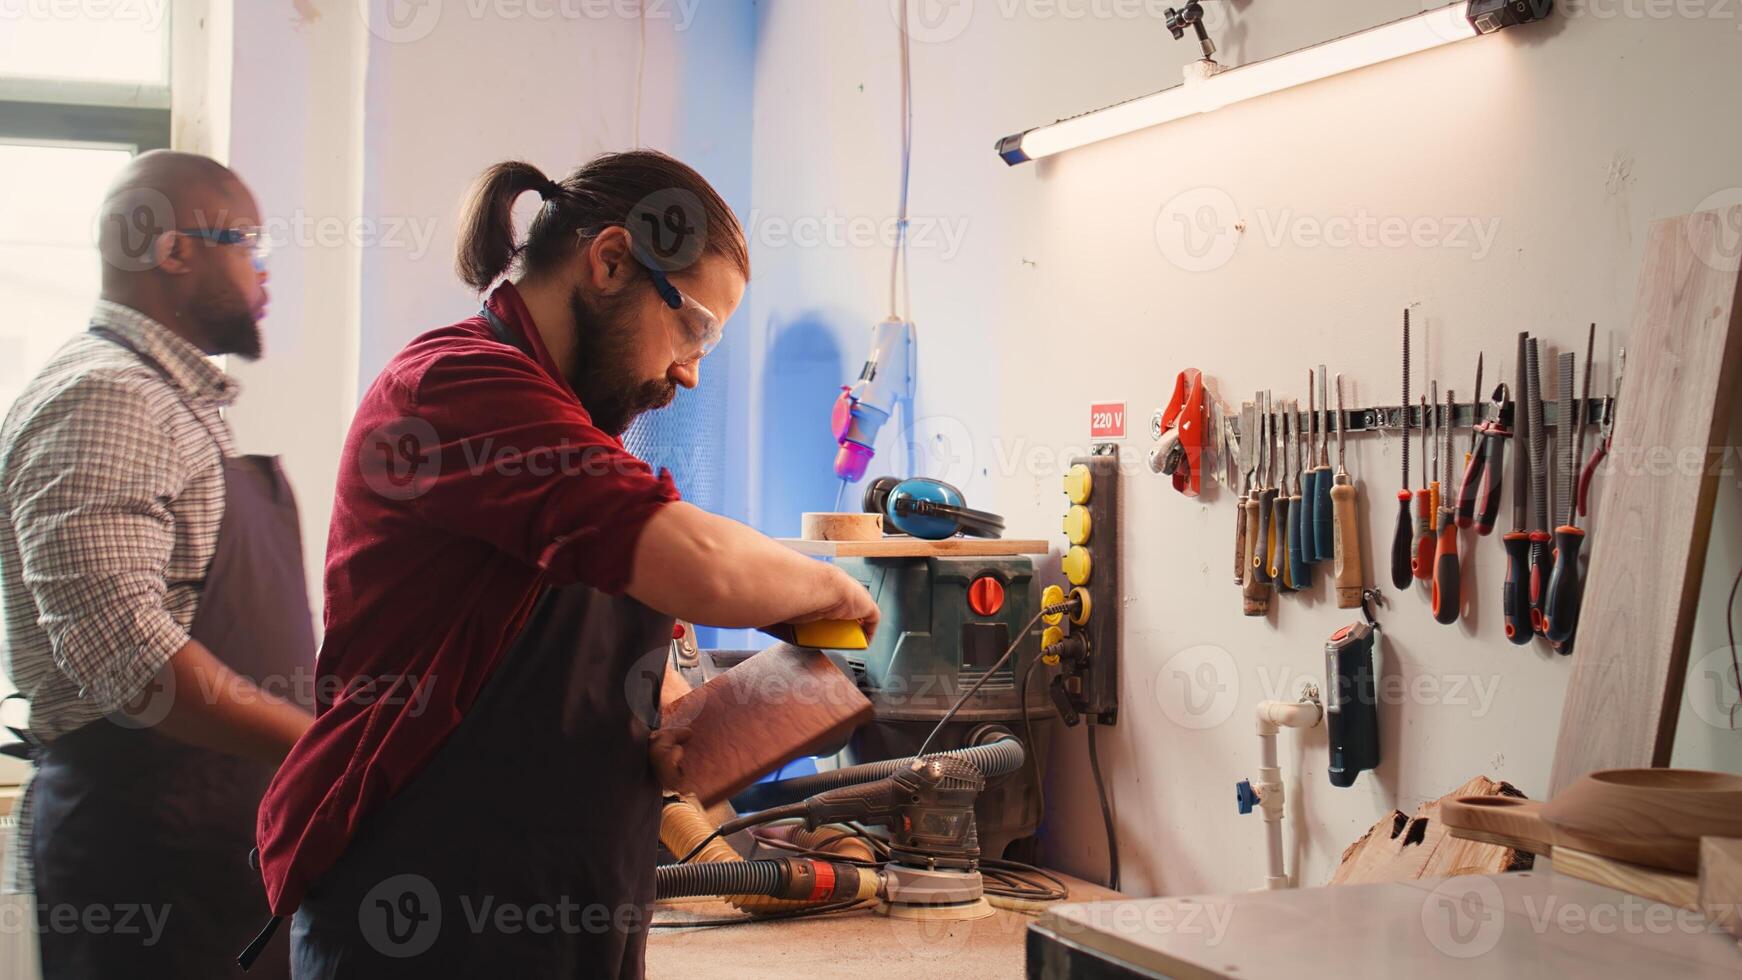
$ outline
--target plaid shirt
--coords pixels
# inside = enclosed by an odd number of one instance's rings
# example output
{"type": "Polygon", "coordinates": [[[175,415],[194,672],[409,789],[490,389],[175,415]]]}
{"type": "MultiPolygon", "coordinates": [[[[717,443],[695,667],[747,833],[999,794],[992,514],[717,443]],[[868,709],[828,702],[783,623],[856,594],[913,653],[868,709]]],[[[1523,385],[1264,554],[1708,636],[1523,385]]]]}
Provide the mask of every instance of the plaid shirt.
{"type": "MultiPolygon", "coordinates": [[[[97,333],[85,332],[62,346],[13,404],[0,431],[0,579],[6,635],[5,668],[12,682],[29,700],[28,732],[47,742],[104,716],[135,696],[187,641],[225,511],[223,457],[234,453],[220,410],[237,396],[237,385],[196,347],[142,313],[112,302],[98,302],[91,321],[138,348],[138,354],[97,333]]],[[[7,859],[6,890],[28,888],[31,797],[27,786],[7,859]]]]}

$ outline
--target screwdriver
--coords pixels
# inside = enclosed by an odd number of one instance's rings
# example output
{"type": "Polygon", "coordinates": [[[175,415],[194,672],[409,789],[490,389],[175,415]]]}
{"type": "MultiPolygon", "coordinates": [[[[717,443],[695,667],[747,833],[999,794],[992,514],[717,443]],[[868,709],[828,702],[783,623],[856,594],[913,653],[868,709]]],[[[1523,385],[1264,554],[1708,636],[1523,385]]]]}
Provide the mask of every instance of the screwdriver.
{"type": "MultiPolygon", "coordinates": [[[[1456,520],[1456,510],[1449,492],[1442,498],[1443,506],[1439,514],[1439,526],[1432,595],[1434,619],[1441,624],[1452,624],[1458,620],[1460,613],[1460,562],[1458,550],[1459,529],[1456,520]]],[[[1449,489],[1452,478],[1454,430],[1453,420],[1456,406],[1454,393],[1448,388],[1444,432],[1444,485],[1449,489]]]]}
{"type": "Polygon", "coordinates": [[[1559,440],[1574,436],[1574,447],[1561,476],[1569,485],[1563,495],[1567,498],[1566,523],[1556,529],[1555,563],[1549,582],[1544,611],[1545,635],[1558,649],[1570,640],[1576,628],[1583,589],[1577,562],[1586,532],[1577,527],[1577,508],[1572,505],[1571,483],[1575,466],[1583,459],[1583,444],[1589,400],[1595,327],[1593,322],[1588,336],[1587,354],[1581,399],[1569,414],[1573,431],[1556,434],[1559,440]]]}
{"type": "Polygon", "coordinates": [[[1291,450],[1290,445],[1291,425],[1285,401],[1283,414],[1279,428],[1280,438],[1279,446],[1282,463],[1282,472],[1278,494],[1274,501],[1271,524],[1274,544],[1271,573],[1281,591],[1295,591],[1290,561],[1291,536],[1290,531],[1289,506],[1292,498],[1289,491],[1291,450]]]}
{"type": "Polygon", "coordinates": [[[1429,463],[1430,409],[1427,396],[1423,394],[1420,401],[1421,459],[1422,484],[1415,494],[1417,522],[1416,527],[1416,551],[1412,568],[1416,579],[1426,581],[1432,579],[1432,563],[1435,545],[1434,532],[1434,518],[1428,470],[1429,463]]]}
{"type": "Polygon", "coordinates": [[[1334,484],[1330,491],[1334,512],[1334,568],[1339,608],[1359,608],[1363,607],[1364,587],[1359,538],[1357,491],[1346,469],[1345,458],[1346,421],[1342,389],[1342,378],[1340,372],[1337,377],[1337,410],[1338,458],[1334,484]]]}
{"type": "Polygon", "coordinates": [[[1412,531],[1410,513],[1411,492],[1408,486],[1410,395],[1409,397],[1410,312],[1406,306],[1403,313],[1402,358],[1402,416],[1403,427],[1402,450],[1402,486],[1398,494],[1399,510],[1392,552],[1392,576],[1394,587],[1401,590],[1409,587],[1414,573],[1412,565],[1412,531]]]}
{"type": "Polygon", "coordinates": [[[1248,521],[1247,504],[1250,498],[1253,473],[1252,453],[1256,448],[1252,441],[1255,412],[1252,402],[1242,402],[1240,418],[1240,439],[1233,442],[1241,475],[1240,493],[1236,505],[1236,557],[1234,581],[1236,585],[1244,585],[1247,569],[1250,564],[1251,544],[1248,535],[1248,521]]]}
{"type": "Polygon", "coordinates": [[[1268,451],[1265,444],[1266,418],[1267,409],[1264,392],[1260,391],[1255,394],[1256,419],[1251,431],[1256,463],[1253,488],[1247,502],[1248,568],[1243,586],[1244,612],[1246,616],[1264,616],[1268,610],[1270,592],[1266,563],[1262,553],[1265,541],[1264,516],[1267,510],[1262,498],[1267,478],[1268,451]]]}
{"type": "Polygon", "coordinates": [[[1469,528],[1474,525],[1478,486],[1477,482],[1470,479],[1473,474],[1471,467],[1481,438],[1479,427],[1481,412],[1481,388],[1483,376],[1483,354],[1479,353],[1472,403],[1472,429],[1469,449],[1464,458],[1464,478],[1461,483],[1456,512],[1456,525],[1461,528],[1469,528]]]}
{"type": "Polygon", "coordinates": [[[1530,434],[1531,414],[1528,408],[1528,382],[1526,352],[1528,334],[1521,331],[1518,335],[1515,399],[1513,410],[1513,432],[1518,441],[1513,462],[1513,530],[1502,537],[1507,559],[1507,576],[1504,584],[1503,605],[1506,637],[1515,645],[1529,644],[1534,634],[1530,616],[1530,535],[1528,530],[1530,491],[1530,434]]]}
{"type": "Polygon", "coordinates": [[[1320,438],[1321,442],[1318,464],[1315,470],[1314,531],[1315,561],[1333,560],[1335,556],[1335,545],[1333,533],[1333,511],[1331,495],[1333,480],[1329,457],[1329,439],[1330,417],[1326,366],[1322,363],[1318,368],[1318,391],[1321,407],[1320,438]]]}

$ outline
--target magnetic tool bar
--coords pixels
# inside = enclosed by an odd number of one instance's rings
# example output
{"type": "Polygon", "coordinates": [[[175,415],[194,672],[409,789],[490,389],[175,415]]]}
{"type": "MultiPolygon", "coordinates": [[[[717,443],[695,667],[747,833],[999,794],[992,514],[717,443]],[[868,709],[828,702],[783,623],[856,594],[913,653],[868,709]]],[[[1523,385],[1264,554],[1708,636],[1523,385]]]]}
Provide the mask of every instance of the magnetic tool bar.
{"type": "MultiPolygon", "coordinates": [[[[1406,410],[1398,406],[1375,406],[1330,411],[1327,424],[1336,432],[1340,420],[1347,433],[1379,431],[1403,432],[1406,427],[1406,410]]],[[[1478,407],[1467,401],[1448,407],[1442,400],[1436,412],[1431,404],[1425,412],[1419,405],[1407,408],[1407,426],[1412,429],[1437,420],[1440,425],[1454,428],[1468,428],[1476,425],[1482,420],[1481,416],[1495,410],[1494,403],[1485,401],[1478,407]]],[[[1586,425],[1596,425],[1602,422],[1606,412],[1612,413],[1614,396],[1593,399],[1576,410],[1584,416],[1586,425]]],[[[1543,401],[1542,406],[1544,424],[1551,429],[1561,424],[1562,409],[1560,401],[1543,401]]],[[[1222,420],[1234,436],[1244,439],[1239,416],[1226,414],[1222,420]]],[[[1516,413],[1516,401],[1505,401],[1501,407],[1506,411],[1516,413]]],[[[1298,423],[1305,426],[1305,413],[1299,413],[1298,423]]],[[[1275,413],[1279,419],[1285,412],[1275,413]]]]}

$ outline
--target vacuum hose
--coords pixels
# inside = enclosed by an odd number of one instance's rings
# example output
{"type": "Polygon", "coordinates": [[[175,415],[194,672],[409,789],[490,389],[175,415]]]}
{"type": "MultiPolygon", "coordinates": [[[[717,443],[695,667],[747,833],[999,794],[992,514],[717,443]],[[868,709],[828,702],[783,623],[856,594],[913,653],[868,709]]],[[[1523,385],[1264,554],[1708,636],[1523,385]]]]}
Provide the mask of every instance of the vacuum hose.
{"type": "Polygon", "coordinates": [[[876,897],[879,879],[874,871],[864,871],[849,863],[783,858],[766,860],[665,865],[656,870],[656,899],[661,901],[685,897],[722,895],[747,896],[759,895],[807,903],[835,903],[860,901],[876,897]]]}
{"type": "MultiPolygon", "coordinates": [[[[663,866],[656,872],[656,894],[661,898],[703,895],[719,895],[739,910],[752,913],[778,912],[816,904],[807,897],[797,900],[769,897],[774,893],[761,888],[768,880],[762,876],[746,879],[755,887],[719,886],[711,875],[724,874],[736,881],[744,872],[702,872],[701,869],[750,864],[772,864],[777,862],[746,862],[724,839],[710,838],[715,828],[693,799],[669,799],[662,810],[660,840],[673,854],[684,855],[706,841],[693,863],[663,866]],[[696,871],[701,877],[677,873],[685,869],[696,871]],[[676,889],[668,896],[667,887],[676,889]],[[698,887],[703,891],[686,890],[698,887]]],[[[834,841],[827,845],[830,850],[841,850],[845,858],[871,858],[869,851],[857,841],[834,841]]],[[[791,840],[799,846],[808,846],[809,836],[791,840]]]]}
{"type": "MultiPolygon", "coordinates": [[[[744,792],[743,798],[760,810],[784,799],[804,799],[832,789],[883,779],[912,765],[914,756],[829,770],[772,783],[757,784],[744,792]]],[[[988,780],[1014,772],[1024,764],[1025,752],[1021,741],[1014,734],[1007,734],[987,744],[931,753],[927,756],[955,757],[971,762],[988,780]]]]}

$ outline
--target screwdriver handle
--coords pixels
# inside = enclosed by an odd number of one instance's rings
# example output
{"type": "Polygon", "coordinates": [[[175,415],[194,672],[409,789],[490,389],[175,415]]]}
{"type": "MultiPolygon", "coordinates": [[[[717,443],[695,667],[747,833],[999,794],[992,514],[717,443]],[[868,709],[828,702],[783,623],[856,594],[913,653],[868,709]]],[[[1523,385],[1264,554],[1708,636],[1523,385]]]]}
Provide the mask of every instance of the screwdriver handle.
{"type": "Polygon", "coordinates": [[[1576,628],[1580,604],[1582,600],[1582,582],[1578,567],[1578,558],[1585,536],[1585,531],[1570,525],[1564,525],[1556,529],[1555,561],[1549,581],[1543,612],[1544,634],[1557,648],[1571,638],[1576,628]]]}
{"type": "Polygon", "coordinates": [[[1455,521],[1457,527],[1467,529],[1474,525],[1478,491],[1484,473],[1483,466],[1486,461],[1485,450],[1480,448],[1475,452],[1467,455],[1465,468],[1461,482],[1456,510],[1455,521]]]}
{"type": "Polygon", "coordinates": [[[1315,550],[1314,561],[1334,560],[1335,548],[1333,527],[1334,519],[1331,492],[1334,481],[1332,472],[1328,465],[1315,469],[1315,499],[1313,505],[1313,520],[1314,526],[1313,541],[1315,550]]]}
{"type": "Polygon", "coordinates": [[[1306,468],[1301,474],[1301,485],[1302,493],[1298,500],[1301,506],[1297,507],[1295,523],[1296,536],[1300,541],[1304,561],[1310,563],[1316,560],[1317,551],[1314,530],[1314,503],[1316,498],[1317,480],[1316,470],[1306,468]]]}
{"type": "Polygon", "coordinates": [[[1298,592],[1312,583],[1312,574],[1307,563],[1307,533],[1300,528],[1312,526],[1312,520],[1305,520],[1307,509],[1298,496],[1290,496],[1289,501],[1289,587],[1298,592]]]}
{"type": "Polygon", "coordinates": [[[1505,635],[1514,645],[1528,645],[1535,634],[1531,618],[1530,569],[1531,542],[1528,532],[1519,530],[1504,534],[1502,538],[1507,558],[1507,575],[1504,586],[1503,602],[1505,635]]]}
{"type": "Polygon", "coordinates": [[[1512,435],[1508,431],[1496,428],[1485,433],[1482,450],[1486,455],[1480,502],[1475,526],[1478,534],[1483,536],[1490,535],[1495,525],[1501,504],[1504,478],[1505,445],[1512,435]]]}
{"type": "Polygon", "coordinates": [[[1550,550],[1551,536],[1547,531],[1530,531],[1530,580],[1531,618],[1534,632],[1538,634],[1545,633],[1544,607],[1546,600],[1547,586],[1552,570],[1550,550]]]}
{"type": "Polygon", "coordinates": [[[1424,581],[1432,579],[1433,570],[1433,558],[1435,546],[1434,535],[1434,524],[1430,489],[1422,488],[1415,491],[1415,499],[1417,520],[1416,527],[1416,551],[1412,567],[1415,578],[1424,581]]]}
{"type": "Polygon", "coordinates": [[[1361,608],[1364,589],[1357,511],[1357,492],[1352,483],[1334,483],[1330,491],[1334,514],[1333,547],[1334,570],[1339,608],[1361,608]]]}
{"type": "Polygon", "coordinates": [[[1412,547],[1413,543],[1412,523],[1410,513],[1411,492],[1406,488],[1398,492],[1399,509],[1391,559],[1393,587],[1401,590],[1409,587],[1414,575],[1412,547]]]}
{"type": "Polygon", "coordinates": [[[1290,575],[1289,553],[1290,541],[1288,511],[1290,496],[1280,493],[1273,502],[1271,521],[1273,547],[1271,555],[1271,574],[1283,591],[1293,591],[1293,584],[1290,575]]]}
{"type": "Polygon", "coordinates": [[[1246,616],[1263,616],[1268,612],[1269,598],[1268,582],[1261,581],[1255,558],[1260,548],[1260,493],[1254,490],[1242,507],[1242,521],[1245,531],[1242,553],[1245,564],[1243,579],[1243,611],[1246,616]]]}
{"type": "Polygon", "coordinates": [[[1257,536],[1252,568],[1253,572],[1260,584],[1268,587],[1273,581],[1270,558],[1274,544],[1274,533],[1270,525],[1271,512],[1278,492],[1277,488],[1264,488],[1257,496],[1256,516],[1257,536]]]}
{"type": "Polygon", "coordinates": [[[1246,571],[1249,561],[1247,526],[1247,511],[1248,495],[1242,494],[1238,499],[1236,506],[1236,531],[1234,577],[1234,583],[1241,586],[1244,582],[1246,571]]]}
{"type": "Polygon", "coordinates": [[[1444,624],[1454,624],[1460,616],[1460,562],[1458,548],[1459,529],[1453,512],[1448,509],[1442,513],[1442,524],[1438,535],[1432,592],[1433,615],[1437,622],[1444,624]]]}

